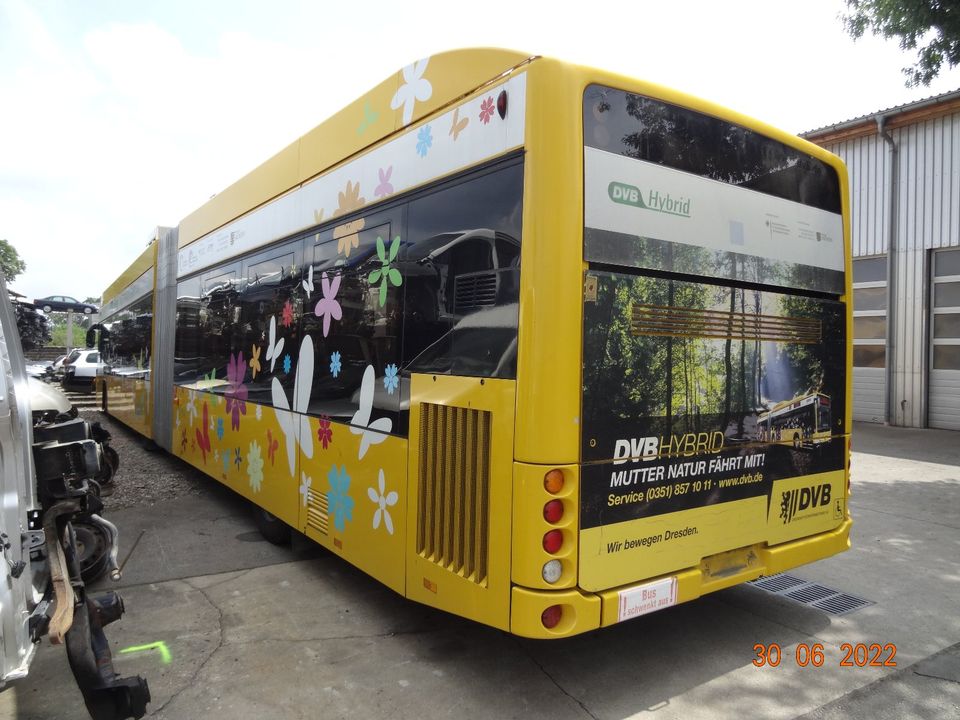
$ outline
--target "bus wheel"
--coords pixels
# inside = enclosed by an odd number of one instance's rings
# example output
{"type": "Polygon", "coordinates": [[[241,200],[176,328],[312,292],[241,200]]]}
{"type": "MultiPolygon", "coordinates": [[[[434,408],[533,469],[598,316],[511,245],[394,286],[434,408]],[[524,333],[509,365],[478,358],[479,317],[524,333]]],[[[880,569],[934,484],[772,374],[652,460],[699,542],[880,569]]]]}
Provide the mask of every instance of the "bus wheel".
{"type": "Polygon", "coordinates": [[[255,519],[258,530],[267,541],[276,545],[286,545],[290,544],[292,536],[292,528],[272,514],[261,508],[255,506],[254,511],[255,519]]]}
{"type": "Polygon", "coordinates": [[[799,433],[794,433],[793,440],[793,446],[796,450],[801,448],[801,439],[799,433]]]}

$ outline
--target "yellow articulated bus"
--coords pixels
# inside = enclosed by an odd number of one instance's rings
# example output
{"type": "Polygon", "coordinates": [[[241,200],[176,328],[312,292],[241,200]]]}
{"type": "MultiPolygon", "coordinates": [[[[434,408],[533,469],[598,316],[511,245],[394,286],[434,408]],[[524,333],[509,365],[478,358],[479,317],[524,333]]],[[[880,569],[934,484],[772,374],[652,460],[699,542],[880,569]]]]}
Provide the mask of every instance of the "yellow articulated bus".
{"type": "Polygon", "coordinates": [[[811,393],[780,402],[758,416],[759,429],[758,438],[765,441],[789,443],[797,448],[814,443],[828,442],[832,436],[832,419],[830,398],[820,393],[811,393]]]}
{"type": "Polygon", "coordinates": [[[112,365],[103,385],[106,410],[254,503],[265,535],[281,542],[294,528],[406,597],[522,636],[557,639],[609,625],[842,551],[849,546],[850,295],[847,175],[839,159],[812,144],[721,107],[647,82],[510,51],[481,49],[442,53],[406,67],[236,182],[156,240],[105,294],[104,339],[112,365]],[[816,442],[797,448],[770,438],[769,409],[806,394],[833,402],[816,442]]]}

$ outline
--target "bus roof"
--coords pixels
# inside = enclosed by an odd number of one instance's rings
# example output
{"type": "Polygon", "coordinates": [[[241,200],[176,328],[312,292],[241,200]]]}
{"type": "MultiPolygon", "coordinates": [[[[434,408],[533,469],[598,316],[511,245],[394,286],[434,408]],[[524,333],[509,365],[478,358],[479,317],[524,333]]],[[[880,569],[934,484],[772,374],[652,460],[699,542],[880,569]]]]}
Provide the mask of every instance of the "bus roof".
{"type": "Polygon", "coordinates": [[[478,48],[445,52],[412,64],[395,73],[234,183],[180,222],[178,244],[181,248],[250,210],[286,192],[397,131],[531,59],[529,54],[504,49],[478,48]],[[428,64],[430,68],[429,81],[424,85],[417,83],[428,64]]]}

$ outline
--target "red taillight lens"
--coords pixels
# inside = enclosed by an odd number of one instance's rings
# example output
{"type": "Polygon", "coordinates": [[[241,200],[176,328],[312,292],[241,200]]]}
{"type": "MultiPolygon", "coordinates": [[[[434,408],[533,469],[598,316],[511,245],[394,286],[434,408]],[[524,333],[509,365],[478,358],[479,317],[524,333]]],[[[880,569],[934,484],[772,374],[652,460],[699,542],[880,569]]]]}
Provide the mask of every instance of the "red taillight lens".
{"type": "Polygon", "coordinates": [[[564,483],[564,477],[562,471],[558,469],[554,469],[547,472],[544,477],[544,486],[547,491],[552,494],[557,494],[563,489],[564,483]]]}
{"type": "Polygon", "coordinates": [[[557,499],[548,501],[544,506],[543,511],[543,516],[546,521],[552,524],[559,522],[563,514],[563,505],[561,501],[557,499]]]}
{"type": "Polygon", "coordinates": [[[545,551],[551,554],[557,553],[561,548],[563,541],[563,536],[561,530],[551,530],[543,535],[543,547],[545,551]]]}
{"type": "Polygon", "coordinates": [[[497,100],[497,111],[501,119],[504,119],[507,111],[507,94],[505,90],[504,90],[499,93],[497,100]]]}
{"type": "Polygon", "coordinates": [[[553,605],[544,610],[541,616],[541,621],[544,627],[548,629],[554,628],[559,622],[562,616],[562,607],[559,605],[553,605]]]}

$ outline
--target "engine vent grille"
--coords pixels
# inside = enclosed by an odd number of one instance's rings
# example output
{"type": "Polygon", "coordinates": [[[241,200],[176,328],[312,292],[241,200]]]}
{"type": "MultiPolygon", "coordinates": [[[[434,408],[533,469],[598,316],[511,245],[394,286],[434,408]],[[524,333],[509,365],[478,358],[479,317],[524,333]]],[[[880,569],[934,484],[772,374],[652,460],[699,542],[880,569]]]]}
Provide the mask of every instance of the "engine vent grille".
{"type": "Polygon", "coordinates": [[[814,318],[799,318],[676,307],[634,304],[631,309],[631,332],[633,336],[651,335],[677,337],[698,337],[740,340],[762,340],[810,344],[821,342],[821,321],[814,318]]]}
{"type": "Polygon", "coordinates": [[[417,551],[424,558],[480,585],[486,585],[489,517],[489,452],[491,412],[424,403],[421,407],[418,520],[417,527],[417,551]]]}
{"type": "Polygon", "coordinates": [[[328,516],[328,498],[327,493],[318,491],[311,487],[307,491],[307,526],[324,535],[328,534],[329,521],[328,516]]]}
{"type": "Polygon", "coordinates": [[[498,277],[496,272],[478,272],[467,274],[457,275],[455,282],[455,305],[457,313],[461,313],[496,305],[498,277]]]}

